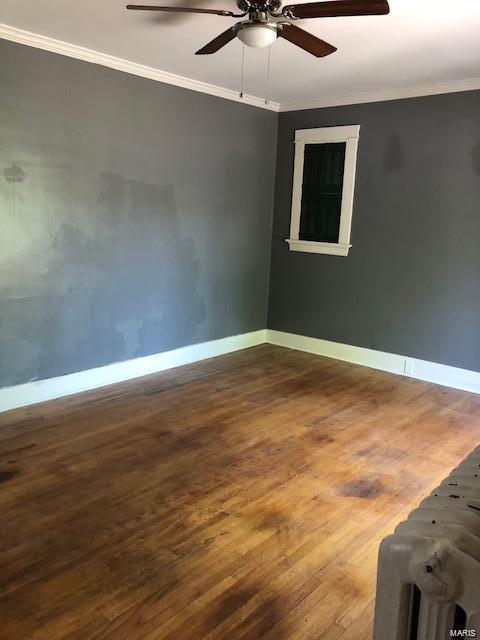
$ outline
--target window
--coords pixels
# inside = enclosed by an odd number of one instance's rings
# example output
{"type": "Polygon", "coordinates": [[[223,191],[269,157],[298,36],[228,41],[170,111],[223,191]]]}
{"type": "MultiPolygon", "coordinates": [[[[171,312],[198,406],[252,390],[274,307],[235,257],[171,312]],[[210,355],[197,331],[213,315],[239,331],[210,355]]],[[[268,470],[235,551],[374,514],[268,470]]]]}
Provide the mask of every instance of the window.
{"type": "Polygon", "coordinates": [[[360,125],[347,126],[302,130],[296,130],[295,145],[295,158],[290,237],[287,241],[291,250],[345,256],[349,253],[357,150],[360,125]]]}

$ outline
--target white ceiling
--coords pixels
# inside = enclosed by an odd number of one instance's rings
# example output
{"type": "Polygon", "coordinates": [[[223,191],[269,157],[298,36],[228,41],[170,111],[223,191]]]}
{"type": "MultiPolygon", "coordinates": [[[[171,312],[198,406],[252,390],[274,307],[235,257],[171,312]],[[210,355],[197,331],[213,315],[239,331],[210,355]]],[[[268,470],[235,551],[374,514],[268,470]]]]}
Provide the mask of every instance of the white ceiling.
{"type": "MultiPolygon", "coordinates": [[[[480,0],[390,0],[391,12],[388,16],[302,20],[295,23],[338,47],[336,54],[318,60],[280,38],[272,47],[271,99],[285,105],[370,93],[407,91],[411,87],[480,78],[480,0]]],[[[242,45],[237,39],[213,56],[195,56],[194,52],[237,20],[231,18],[203,15],[137,13],[125,11],[125,0],[0,0],[0,23],[67,42],[168,72],[234,90],[239,88],[242,45]]],[[[246,49],[246,92],[262,98],[265,94],[267,50],[246,49]]],[[[233,0],[165,0],[164,5],[235,9],[233,0]]],[[[139,0],[139,4],[163,4],[154,0],[139,0]]]]}

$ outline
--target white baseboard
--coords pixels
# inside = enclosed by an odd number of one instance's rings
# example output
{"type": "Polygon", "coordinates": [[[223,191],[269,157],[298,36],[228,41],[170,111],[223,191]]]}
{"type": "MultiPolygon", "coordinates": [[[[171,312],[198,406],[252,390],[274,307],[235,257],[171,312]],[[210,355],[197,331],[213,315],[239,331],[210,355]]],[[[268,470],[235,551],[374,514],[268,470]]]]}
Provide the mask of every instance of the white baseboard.
{"type": "Polygon", "coordinates": [[[188,346],[165,352],[75,373],[50,379],[36,381],[12,387],[0,389],[0,412],[98,388],[198,361],[258,345],[266,342],[266,329],[188,346]]]}
{"type": "Polygon", "coordinates": [[[170,351],[45,380],[36,381],[12,387],[0,389],[0,412],[34,404],[102,387],[217,356],[266,343],[306,352],[421,380],[453,388],[480,394],[480,373],[450,366],[409,357],[360,347],[268,329],[248,333],[184,347],[170,351]]]}
{"type": "Polygon", "coordinates": [[[480,373],[459,368],[400,355],[383,352],[356,346],[267,329],[267,342],[272,344],[336,359],[433,383],[475,393],[480,393],[480,373]]]}

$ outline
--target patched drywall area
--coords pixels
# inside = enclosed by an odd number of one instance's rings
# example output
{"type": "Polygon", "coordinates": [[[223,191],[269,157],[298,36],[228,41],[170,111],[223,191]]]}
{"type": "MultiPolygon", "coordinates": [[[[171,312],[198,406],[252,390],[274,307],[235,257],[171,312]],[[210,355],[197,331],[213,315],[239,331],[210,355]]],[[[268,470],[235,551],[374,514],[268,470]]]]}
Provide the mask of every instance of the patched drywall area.
{"type": "Polygon", "coordinates": [[[271,112],[162,84],[0,40],[0,387],[57,376],[192,344],[264,328],[266,324],[277,116],[271,112]]]}
{"type": "Polygon", "coordinates": [[[272,254],[269,319],[268,326],[272,329],[398,354],[480,372],[480,91],[460,93],[377,103],[280,113],[272,254]],[[352,247],[347,257],[290,252],[285,240],[289,235],[294,156],[295,129],[361,124],[352,228],[352,247]]]}

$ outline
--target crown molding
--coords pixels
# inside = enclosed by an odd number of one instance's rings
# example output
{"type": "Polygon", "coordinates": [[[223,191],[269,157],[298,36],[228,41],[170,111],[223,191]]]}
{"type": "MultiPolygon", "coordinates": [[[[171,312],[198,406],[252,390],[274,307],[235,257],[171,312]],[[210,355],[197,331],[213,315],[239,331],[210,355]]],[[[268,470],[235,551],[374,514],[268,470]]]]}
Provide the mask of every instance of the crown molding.
{"type": "Polygon", "coordinates": [[[100,52],[38,34],[23,30],[4,24],[0,24],[0,38],[99,65],[171,85],[249,105],[277,112],[280,110],[280,104],[273,102],[265,103],[264,99],[246,94],[241,98],[238,92],[211,84],[136,63],[100,52]]]}
{"type": "Polygon", "coordinates": [[[447,82],[441,82],[384,90],[379,90],[350,95],[325,97],[319,99],[303,100],[281,103],[271,101],[267,104],[263,98],[245,94],[242,99],[238,92],[225,88],[136,63],[100,52],[0,23],[0,38],[103,66],[149,79],[241,103],[276,112],[286,112],[403,99],[475,90],[480,90],[480,77],[447,82]]]}
{"type": "Polygon", "coordinates": [[[345,96],[329,97],[325,97],[320,99],[302,100],[280,104],[280,112],[286,112],[330,107],[404,99],[426,96],[476,90],[480,90],[480,77],[466,79],[448,82],[444,82],[432,83],[388,90],[380,90],[345,96]]]}

